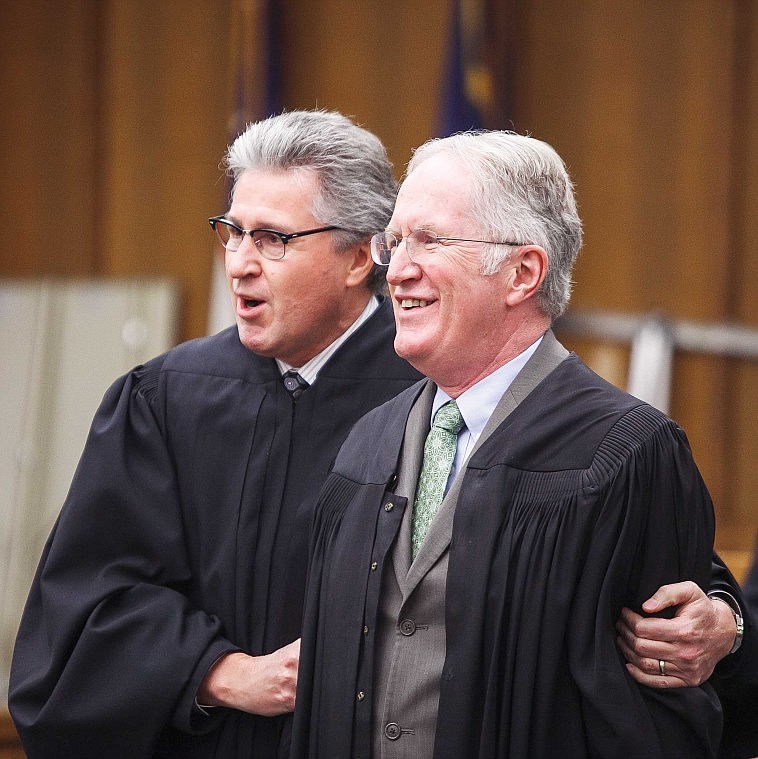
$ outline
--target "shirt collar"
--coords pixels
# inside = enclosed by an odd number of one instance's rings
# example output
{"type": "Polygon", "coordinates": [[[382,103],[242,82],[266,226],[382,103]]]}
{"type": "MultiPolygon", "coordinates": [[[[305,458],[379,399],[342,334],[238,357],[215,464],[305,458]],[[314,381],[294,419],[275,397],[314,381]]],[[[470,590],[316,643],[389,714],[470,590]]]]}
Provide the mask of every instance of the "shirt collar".
{"type": "MultiPolygon", "coordinates": [[[[542,339],[541,336],[537,341],[517,356],[469,388],[456,399],[457,404],[466,425],[467,429],[474,439],[478,438],[503,395],[518,374],[537,349],[542,339]]],[[[432,406],[432,420],[439,408],[452,398],[438,387],[432,406]]]]}
{"type": "Polygon", "coordinates": [[[310,384],[314,383],[320,370],[345,341],[368,320],[380,304],[377,296],[373,295],[355,322],[332,343],[302,366],[298,368],[294,367],[279,359],[275,359],[281,373],[292,370],[297,371],[304,380],[310,384]]]}

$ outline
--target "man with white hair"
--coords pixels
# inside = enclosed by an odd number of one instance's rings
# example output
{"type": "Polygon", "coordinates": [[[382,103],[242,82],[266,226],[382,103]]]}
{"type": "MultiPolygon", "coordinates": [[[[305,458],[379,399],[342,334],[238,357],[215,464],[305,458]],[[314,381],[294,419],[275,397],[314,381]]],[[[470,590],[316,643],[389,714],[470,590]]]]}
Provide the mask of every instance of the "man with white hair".
{"type": "Polygon", "coordinates": [[[681,428],[654,408],[603,381],[558,342],[549,328],[568,303],[572,268],[583,238],[571,183],[560,157],[545,142],[507,132],[466,133],[424,144],[412,158],[388,227],[372,239],[373,260],[385,266],[397,327],[395,350],[428,378],[366,415],[349,435],[320,494],[305,613],[292,758],[352,756],[385,759],[610,757],[672,759],[716,756],[720,734],[720,708],[711,685],[655,690],[636,684],[617,649],[614,624],[625,606],[638,610],[660,585],[691,579],[704,589],[710,581],[714,523],[712,505],[681,428]]]}

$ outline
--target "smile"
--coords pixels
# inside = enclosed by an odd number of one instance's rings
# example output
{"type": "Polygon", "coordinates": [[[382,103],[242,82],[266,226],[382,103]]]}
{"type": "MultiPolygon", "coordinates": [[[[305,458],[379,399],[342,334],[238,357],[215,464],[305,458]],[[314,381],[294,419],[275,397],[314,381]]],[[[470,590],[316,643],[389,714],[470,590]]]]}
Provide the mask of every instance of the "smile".
{"type": "Polygon", "coordinates": [[[417,299],[403,299],[400,303],[402,308],[410,308],[425,307],[430,305],[430,301],[428,301],[417,299]]]}

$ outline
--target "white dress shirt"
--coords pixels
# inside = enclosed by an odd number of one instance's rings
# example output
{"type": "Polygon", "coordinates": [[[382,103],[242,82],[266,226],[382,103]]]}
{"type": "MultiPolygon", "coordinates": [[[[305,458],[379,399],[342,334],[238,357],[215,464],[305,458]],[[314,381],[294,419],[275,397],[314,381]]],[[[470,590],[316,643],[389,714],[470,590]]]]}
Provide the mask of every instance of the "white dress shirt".
{"type": "Polygon", "coordinates": [[[282,374],[291,370],[296,371],[309,385],[314,383],[320,370],[345,341],[369,318],[380,305],[378,298],[373,294],[363,311],[352,325],[332,343],[319,353],[308,361],[300,368],[294,367],[277,358],[276,361],[282,374]]]}

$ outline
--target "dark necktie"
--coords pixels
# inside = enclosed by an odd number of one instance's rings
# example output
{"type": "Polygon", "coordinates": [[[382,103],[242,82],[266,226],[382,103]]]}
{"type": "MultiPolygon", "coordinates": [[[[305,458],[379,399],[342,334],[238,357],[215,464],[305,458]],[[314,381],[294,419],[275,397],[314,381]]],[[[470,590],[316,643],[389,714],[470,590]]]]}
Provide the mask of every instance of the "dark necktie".
{"type": "Polygon", "coordinates": [[[293,399],[293,400],[297,401],[304,391],[309,387],[309,383],[304,380],[297,372],[291,370],[284,373],[282,377],[285,389],[289,392],[293,399]]]}

